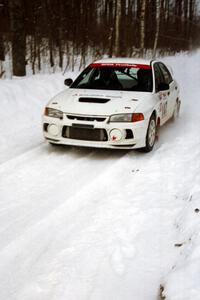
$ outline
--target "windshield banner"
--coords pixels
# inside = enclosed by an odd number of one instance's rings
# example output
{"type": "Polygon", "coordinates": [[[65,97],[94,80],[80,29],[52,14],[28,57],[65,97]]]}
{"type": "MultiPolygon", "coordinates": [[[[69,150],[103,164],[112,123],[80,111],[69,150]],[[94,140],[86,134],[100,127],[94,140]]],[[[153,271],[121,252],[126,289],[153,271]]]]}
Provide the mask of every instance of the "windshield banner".
{"type": "Polygon", "coordinates": [[[123,67],[134,68],[147,69],[151,69],[151,66],[150,65],[140,64],[124,63],[93,63],[89,65],[89,66],[93,68],[106,67],[123,67]]]}

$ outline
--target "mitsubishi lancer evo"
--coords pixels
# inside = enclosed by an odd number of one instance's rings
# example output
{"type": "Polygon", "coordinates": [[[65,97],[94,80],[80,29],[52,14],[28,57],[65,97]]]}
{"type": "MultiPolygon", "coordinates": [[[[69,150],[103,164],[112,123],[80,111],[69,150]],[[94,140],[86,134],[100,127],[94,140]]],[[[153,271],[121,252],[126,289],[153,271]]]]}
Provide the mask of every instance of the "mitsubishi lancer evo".
{"type": "Polygon", "coordinates": [[[54,97],[46,106],[43,118],[43,130],[45,139],[52,144],[58,144],[78,146],[107,148],[118,149],[136,149],[141,148],[148,153],[153,149],[155,142],[158,128],[163,125],[171,118],[175,119],[179,115],[180,103],[179,88],[177,82],[173,77],[171,69],[166,66],[162,61],[152,60],[116,58],[114,59],[104,59],[91,63],[77,78],[74,82],[69,78],[64,81],[69,87],[54,97]]]}

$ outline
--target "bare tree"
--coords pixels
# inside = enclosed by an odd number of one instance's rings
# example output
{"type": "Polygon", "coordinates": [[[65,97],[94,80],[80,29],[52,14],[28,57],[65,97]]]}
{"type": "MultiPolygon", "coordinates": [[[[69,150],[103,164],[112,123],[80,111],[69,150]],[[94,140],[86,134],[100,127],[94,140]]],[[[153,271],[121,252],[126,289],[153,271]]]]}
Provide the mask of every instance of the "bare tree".
{"type": "Polygon", "coordinates": [[[120,52],[120,43],[119,39],[120,33],[120,26],[121,10],[121,0],[116,0],[116,4],[114,5],[116,5],[115,10],[116,8],[115,17],[115,56],[119,56],[120,52]]]}
{"type": "Polygon", "coordinates": [[[27,51],[28,60],[32,65],[33,73],[40,69],[43,60],[42,55],[52,68],[58,62],[60,68],[63,69],[63,63],[65,56],[67,59],[67,65],[74,68],[77,57],[81,57],[81,69],[87,63],[86,56],[90,55],[99,57],[103,54],[122,56],[140,55],[144,55],[145,49],[151,49],[154,56],[159,46],[163,53],[166,51],[176,51],[182,49],[190,49],[190,45],[198,42],[200,21],[197,8],[197,0],[107,0],[36,0],[32,1],[28,0],[0,0],[0,34],[4,37],[0,41],[0,48],[2,49],[12,41],[13,63],[13,69],[14,75],[25,75],[25,56],[27,51]]]}
{"type": "Polygon", "coordinates": [[[160,23],[161,7],[161,0],[156,0],[156,30],[154,42],[153,52],[153,56],[155,59],[157,47],[159,34],[160,28],[160,23]]]}
{"type": "Polygon", "coordinates": [[[0,34],[0,78],[2,78],[2,77],[5,72],[3,69],[2,61],[6,60],[5,59],[5,54],[3,40],[2,36],[0,34]]]}
{"type": "Polygon", "coordinates": [[[11,27],[12,39],[12,57],[13,71],[13,75],[18,76],[25,76],[26,72],[26,58],[25,60],[26,52],[26,38],[25,34],[24,17],[24,4],[22,0],[9,0],[10,14],[11,27]]]}
{"type": "Polygon", "coordinates": [[[140,19],[140,46],[142,56],[144,54],[145,40],[145,21],[146,5],[146,0],[142,0],[141,6],[140,19]]]}

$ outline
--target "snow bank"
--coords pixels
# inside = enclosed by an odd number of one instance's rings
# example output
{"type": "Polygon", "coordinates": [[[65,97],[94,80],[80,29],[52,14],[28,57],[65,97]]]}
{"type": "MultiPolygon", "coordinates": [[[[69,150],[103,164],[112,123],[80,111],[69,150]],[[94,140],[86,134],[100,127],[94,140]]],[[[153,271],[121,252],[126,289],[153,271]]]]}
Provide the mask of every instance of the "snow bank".
{"type": "Polygon", "coordinates": [[[179,232],[179,236],[178,243],[174,246],[180,248],[179,252],[179,256],[176,261],[165,280],[165,284],[164,285],[165,289],[163,293],[166,297],[166,299],[173,300],[191,300],[195,299],[196,300],[200,299],[200,276],[199,278],[200,270],[200,263],[199,265],[200,257],[200,201],[199,203],[200,195],[200,189],[199,185],[200,179],[199,173],[192,186],[191,191],[191,195],[188,199],[185,207],[177,221],[176,225],[179,232]]]}
{"type": "MultiPolygon", "coordinates": [[[[191,180],[187,182],[188,188],[188,196],[185,201],[182,211],[176,221],[176,225],[178,232],[178,238],[177,243],[175,246],[179,252],[179,256],[166,277],[164,286],[165,290],[163,293],[168,300],[196,300],[200,299],[200,283],[199,278],[200,270],[200,266],[198,262],[200,259],[200,202],[199,203],[200,195],[200,137],[199,133],[200,125],[200,91],[199,87],[200,77],[200,52],[198,51],[194,54],[189,56],[187,55],[178,55],[174,61],[173,57],[166,59],[166,61],[175,66],[175,73],[177,78],[181,85],[183,105],[181,118],[182,126],[181,130],[185,139],[183,142],[185,142],[182,147],[188,147],[188,160],[184,162],[185,166],[185,172],[184,177],[189,173],[191,180]],[[194,147],[190,147],[192,143],[194,147]]],[[[180,177],[180,183],[185,179],[180,177]]]]}
{"type": "MultiPolygon", "coordinates": [[[[64,83],[64,79],[67,78],[59,73],[52,75],[37,75],[19,79],[20,78],[13,78],[13,80],[0,80],[0,97],[1,105],[0,116],[1,122],[0,131],[1,139],[0,162],[13,157],[43,142],[41,127],[41,117],[45,106],[49,99],[57,93],[65,88],[64,83]]],[[[67,75],[73,78],[77,72],[73,73],[68,73],[67,75]]]]}

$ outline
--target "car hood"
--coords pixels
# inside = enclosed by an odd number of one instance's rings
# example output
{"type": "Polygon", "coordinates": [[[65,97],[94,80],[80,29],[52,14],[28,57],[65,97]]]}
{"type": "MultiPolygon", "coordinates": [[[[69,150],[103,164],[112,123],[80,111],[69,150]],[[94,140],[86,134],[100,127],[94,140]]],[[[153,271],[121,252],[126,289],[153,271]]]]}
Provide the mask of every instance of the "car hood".
{"type": "Polygon", "coordinates": [[[57,95],[48,103],[48,107],[54,108],[62,111],[66,113],[75,114],[100,115],[108,115],[120,113],[125,113],[134,112],[141,102],[141,100],[145,99],[148,93],[137,92],[121,91],[95,90],[81,89],[72,89],[70,88],[57,95]]]}

